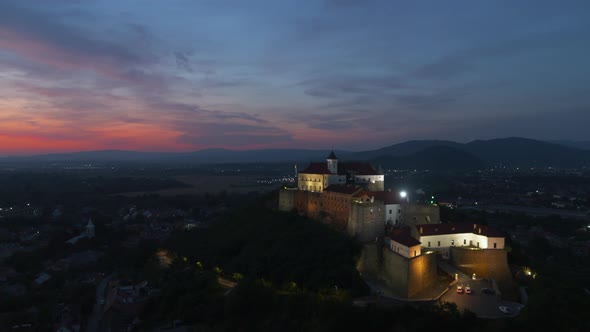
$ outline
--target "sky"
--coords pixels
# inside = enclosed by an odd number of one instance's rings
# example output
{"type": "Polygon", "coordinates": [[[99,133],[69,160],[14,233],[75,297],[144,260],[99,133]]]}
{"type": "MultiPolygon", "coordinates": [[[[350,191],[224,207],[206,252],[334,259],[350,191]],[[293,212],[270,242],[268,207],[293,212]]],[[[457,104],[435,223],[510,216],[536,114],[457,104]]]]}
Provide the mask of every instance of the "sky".
{"type": "Polygon", "coordinates": [[[0,0],[0,155],[12,155],[109,149],[151,151],[190,151],[211,148],[245,149],[284,148],[370,150],[413,139],[446,139],[460,142],[514,136],[546,140],[590,140],[590,1],[498,0],[487,1],[301,0],[165,0],[50,0],[0,0]]]}

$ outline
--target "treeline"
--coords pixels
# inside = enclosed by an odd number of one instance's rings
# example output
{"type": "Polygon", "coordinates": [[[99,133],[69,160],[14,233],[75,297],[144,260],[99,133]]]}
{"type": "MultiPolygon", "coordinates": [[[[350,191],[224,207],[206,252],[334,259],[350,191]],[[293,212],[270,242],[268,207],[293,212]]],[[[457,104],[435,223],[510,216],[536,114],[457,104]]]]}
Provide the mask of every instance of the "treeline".
{"type": "Polygon", "coordinates": [[[356,258],[360,253],[360,246],[344,234],[337,232],[325,225],[296,215],[277,212],[267,208],[262,201],[229,214],[226,219],[215,224],[210,229],[179,233],[172,237],[166,246],[179,255],[194,263],[199,262],[209,267],[218,267],[229,276],[236,273],[252,278],[264,278],[277,284],[285,284],[293,282],[305,288],[316,290],[324,288],[337,288],[350,290],[356,294],[365,293],[366,289],[355,267],[356,258]]]}

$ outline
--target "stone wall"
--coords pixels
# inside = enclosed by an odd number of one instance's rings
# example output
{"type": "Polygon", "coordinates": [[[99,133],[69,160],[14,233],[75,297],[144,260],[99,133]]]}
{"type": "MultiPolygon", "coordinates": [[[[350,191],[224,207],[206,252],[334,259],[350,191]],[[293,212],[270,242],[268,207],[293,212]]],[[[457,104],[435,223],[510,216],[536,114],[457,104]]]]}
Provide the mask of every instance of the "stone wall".
{"type": "Polygon", "coordinates": [[[476,250],[458,247],[451,247],[451,263],[467,275],[472,275],[474,272],[478,278],[491,278],[495,279],[499,282],[510,282],[512,279],[507,260],[507,251],[502,249],[476,249],[476,250]]]}
{"type": "Polygon", "coordinates": [[[412,297],[421,292],[435,286],[437,279],[437,273],[436,255],[432,254],[428,254],[426,255],[422,255],[415,257],[409,259],[408,274],[409,274],[408,281],[408,297],[412,297]]]}
{"type": "Polygon", "coordinates": [[[356,239],[363,243],[374,241],[376,237],[384,236],[385,225],[384,227],[383,212],[384,206],[382,202],[377,201],[372,203],[351,203],[351,210],[350,219],[347,224],[347,232],[350,236],[358,238],[356,239]]]}
{"type": "Polygon", "coordinates": [[[403,298],[411,298],[417,294],[434,286],[437,279],[436,255],[422,255],[409,259],[393,252],[379,243],[365,245],[360,259],[357,265],[359,272],[373,280],[377,280],[386,285],[389,290],[396,295],[403,298]]]}
{"type": "Polygon", "coordinates": [[[294,209],[295,207],[295,194],[297,190],[295,189],[290,188],[288,189],[281,189],[279,192],[279,203],[278,207],[279,211],[290,211],[294,209]]]}
{"type": "Polygon", "coordinates": [[[440,223],[440,213],[438,205],[414,204],[401,204],[401,213],[400,220],[401,224],[412,225],[430,223],[440,223]]]}

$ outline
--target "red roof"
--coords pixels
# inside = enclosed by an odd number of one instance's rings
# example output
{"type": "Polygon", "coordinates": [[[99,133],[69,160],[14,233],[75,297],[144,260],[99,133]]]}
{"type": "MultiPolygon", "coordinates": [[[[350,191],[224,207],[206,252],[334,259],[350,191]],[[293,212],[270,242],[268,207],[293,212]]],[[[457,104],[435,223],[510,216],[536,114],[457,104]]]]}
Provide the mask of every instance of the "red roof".
{"type": "Polygon", "coordinates": [[[369,163],[365,162],[342,162],[338,164],[338,168],[339,174],[354,173],[357,175],[379,175],[376,171],[369,163]]]}
{"type": "Polygon", "coordinates": [[[324,162],[318,162],[316,163],[310,163],[310,165],[304,170],[298,173],[307,174],[333,174],[328,168],[326,163],[324,162]]]}
{"type": "Polygon", "coordinates": [[[389,237],[390,239],[408,247],[416,246],[421,244],[421,242],[411,236],[409,230],[405,229],[394,229],[390,232],[389,237]]]}
{"type": "Polygon", "coordinates": [[[420,224],[416,225],[417,230],[421,236],[425,236],[445,234],[472,233],[485,236],[492,237],[505,237],[504,233],[500,231],[485,225],[481,225],[468,223],[443,223],[439,224],[420,224]]]}
{"type": "Polygon", "coordinates": [[[333,184],[335,185],[331,185],[324,189],[324,191],[328,191],[333,192],[347,194],[352,195],[362,190],[363,189],[359,186],[347,185],[333,184]]]}

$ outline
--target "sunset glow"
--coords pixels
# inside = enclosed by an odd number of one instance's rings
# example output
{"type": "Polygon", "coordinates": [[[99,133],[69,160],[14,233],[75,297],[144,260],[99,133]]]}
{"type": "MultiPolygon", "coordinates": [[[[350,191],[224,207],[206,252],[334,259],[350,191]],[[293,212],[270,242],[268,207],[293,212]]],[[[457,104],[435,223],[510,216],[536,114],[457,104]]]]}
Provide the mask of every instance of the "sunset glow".
{"type": "Polygon", "coordinates": [[[107,149],[150,151],[189,151],[207,148],[252,149],[256,148],[373,149],[412,139],[447,139],[461,141],[511,136],[521,136],[540,139],[590,139],[584,124],[590,123],[590,66],[586,65],[590,50],[590,10],[566,4],[513,3],[511,8],[474,2],[444,3],[435,0],[429,3],[378,1],[242,1],[150,2],[146,5],[130,1],[77,2],[73,1],[29,2],[8,0],[0,2],[0,156],[107,149]]]}

